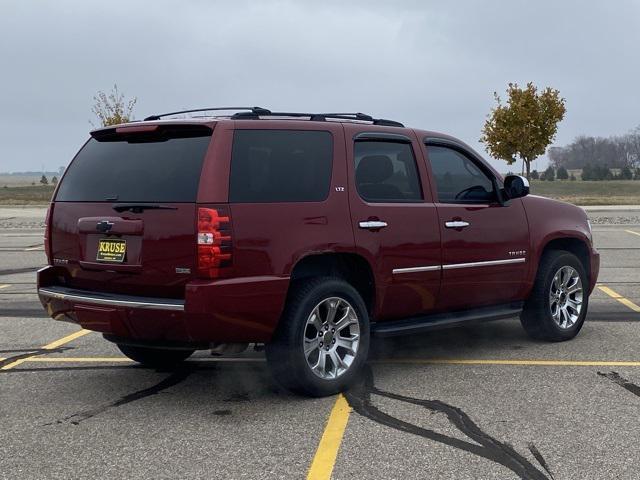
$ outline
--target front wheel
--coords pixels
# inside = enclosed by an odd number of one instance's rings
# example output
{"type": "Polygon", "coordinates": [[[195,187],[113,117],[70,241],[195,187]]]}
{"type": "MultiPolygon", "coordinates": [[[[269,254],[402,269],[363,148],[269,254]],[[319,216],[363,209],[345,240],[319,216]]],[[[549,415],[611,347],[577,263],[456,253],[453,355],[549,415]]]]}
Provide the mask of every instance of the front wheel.
{"type": "Polygon", "coordinates": [[[531,337],[551,341],[563,341],[571,339],[576,336],[582,327],[586,316],[588,305],[588,279],[585,268],[578,258],[570,252],[558,250],[552,250],[543,255],[539,267],[535,285],[521,315],[521,322],[524,328],[531,337]]]}
{"type": "Polygon", "coordinates": [[[121,352],[129,358],[147,367],[158,368],[170,368],[175,366],[182,362],[192,355],[195,350],[179,350],[143,347],[121,344],[116,344],[121,352]]]}
{"type": "Polygon", "coordinates": [[[351,285],[339,278],[325,277],[308,280],[293,286],[280,324],[272,342],[266,345],[266,355],[269,366],[276,381],[285,388],[297,393],[313,396],[324,396],[334,394],[345,389],[353,382],[367,358],[369,343],[369,324],[367,311],[361,296],[351,285]]]}

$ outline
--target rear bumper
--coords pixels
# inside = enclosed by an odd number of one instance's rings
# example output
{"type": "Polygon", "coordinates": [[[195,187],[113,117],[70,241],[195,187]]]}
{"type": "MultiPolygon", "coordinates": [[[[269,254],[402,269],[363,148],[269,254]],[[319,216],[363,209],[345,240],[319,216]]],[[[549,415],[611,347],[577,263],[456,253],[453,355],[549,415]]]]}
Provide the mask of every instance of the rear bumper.
{"type": "Polygon", "coordinates": [[[200,345],[216,342],[266,342],[271,339],[283,309],[289,282],[289,278],[273,277],[251,277],[212,281],[195,281],[186,285],[184,300],[128,295],[82,290],[59,285],[54,267],[49,266],[38,271],[38,294],[45,311],[54,319],[76,323],[84,328],[116,337],[147,342],[186,342],[200,345]]]}

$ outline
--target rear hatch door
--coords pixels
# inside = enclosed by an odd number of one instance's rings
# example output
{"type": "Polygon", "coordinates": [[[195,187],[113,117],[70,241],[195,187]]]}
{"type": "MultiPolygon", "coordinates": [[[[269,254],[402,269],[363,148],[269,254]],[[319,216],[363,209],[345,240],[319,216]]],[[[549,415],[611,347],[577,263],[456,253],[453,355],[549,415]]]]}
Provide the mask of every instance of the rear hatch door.
{"type": "Polygon", "coordinates": [[[201,170],[211,140],[212,128],[201,124],[161,124],[104,129],[92,133],[92,137],[79,152],[67,170],[58,189],[53,208],[51,227],[51,252],[53,265],[58,267],[60,282],[70,287],[86,290],[170,298],[184,298],[184,284],[196,274],[197,251],[196,240],[197,212],[196,199],[201,170]]]}

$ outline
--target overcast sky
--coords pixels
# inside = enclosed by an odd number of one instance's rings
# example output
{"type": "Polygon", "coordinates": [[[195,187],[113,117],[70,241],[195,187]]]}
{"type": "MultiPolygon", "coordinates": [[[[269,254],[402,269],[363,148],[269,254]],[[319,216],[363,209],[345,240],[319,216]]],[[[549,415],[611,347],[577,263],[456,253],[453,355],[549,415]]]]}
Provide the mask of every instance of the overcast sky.
{"type": "MultiPolygon", "coordinates": [[[[359,111],[404,122],[410,126],[446,132],[462,139],[486,155],[478,139],[486,115],[493,105],[493,91],[504,91],[509,81],[556,87],[567,100],[567,114],[560,126],[556,144],[566,144],[579,134],[604,136],[623,133],[640,124],[640,1],[408,1],[185,1],[62,1],[0,0],[0,171],[54,169],[69,162],[90,131],[92,96],[99,90],[108,91],[115,82],[127,96],[137,96],[136,117],[183,108],[220,105],[258,105],[277,110],[304,111],[359,111]]],[[[508,170],[503,162],[494,162],[502,172],[508,170]]]]}

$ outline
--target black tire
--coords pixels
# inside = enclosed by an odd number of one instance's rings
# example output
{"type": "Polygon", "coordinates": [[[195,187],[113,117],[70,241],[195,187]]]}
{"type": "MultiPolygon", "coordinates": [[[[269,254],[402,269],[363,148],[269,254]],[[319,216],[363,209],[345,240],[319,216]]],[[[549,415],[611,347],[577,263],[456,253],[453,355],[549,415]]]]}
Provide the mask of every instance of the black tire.
{"type": "MultiPolygon", "coordinates": [[[[277,383],[286,389],[295,393],[309,396],[320,397],[335,394],[348,388],[358,376],[367,358],[370,337],[368,312],[360,295],[350,284],[339,278],[329,277],[319,277],[303,280],[291,286],[284,312],[273,338],[265,347],[267,360],[272,374],[277,383]],[[359,333],[359,342],[354,356],[349,367],[335,378],[330,379],[322,378],[311,369],[304,352],[304,339],[308,338],[310,326],[306,324],[314,309],[324,301],[330,301],[334,297],[344,300],[355,312],[359,333]]],[[[320,347],[318,356],[324,353],[320,347]]],[[[341,334],[337,332],[336,339],[341,334]]],[[[322,333],[317,334],[320,339],[322,333]]],[[[344,303],[342,308],[346,308],[344,303]]]]}
{"type": "Polygon", "coordinates": [[[550,250],[544,254],[540,262],[534,287],[530,296],[527,300],[520,318],[523,327],[530,337],[536,339],[556,342],[570,340],[578,334],[584,323],[588,308],[588,294],[589,282],[585,267],[575,255],[567,251],[561,250],[550,250]],[[577,319],[573,325],[567,328],[561,328],[554,320],[552,316],[549,294],[554,276],[564,266],[572,267],[578,274],[582,283],[582,307],[577,319]]]}
{"type": "Polygon", "coordinates": [[[154,348],[117,344],[121,352],[129,358],[147,367],[158,368],[171,368],[181,363],[194,353],[194,350],[181,350],[154,348]]]}

